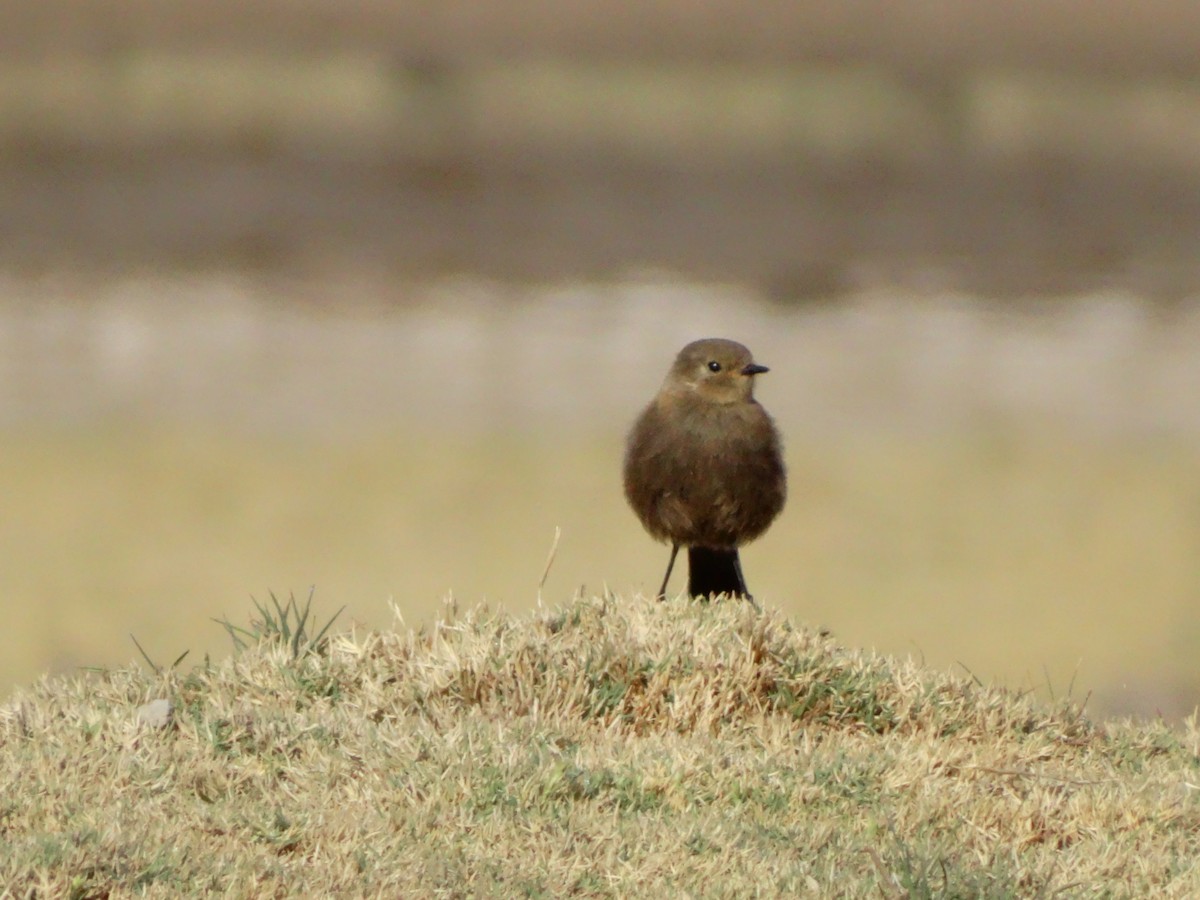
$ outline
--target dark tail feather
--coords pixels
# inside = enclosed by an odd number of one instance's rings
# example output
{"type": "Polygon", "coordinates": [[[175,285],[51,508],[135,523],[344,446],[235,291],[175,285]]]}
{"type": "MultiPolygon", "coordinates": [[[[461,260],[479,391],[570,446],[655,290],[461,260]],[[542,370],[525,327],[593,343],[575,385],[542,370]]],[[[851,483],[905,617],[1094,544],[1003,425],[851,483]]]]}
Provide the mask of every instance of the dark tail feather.
{"type": "Polygon", "coordinates": [[[689,566],[689,594],[694,597],[704,598],[719,594],[744,597],[751,599],[743,578],[737,549],[717,549],[694,546],[688,548],[689,566]]]}

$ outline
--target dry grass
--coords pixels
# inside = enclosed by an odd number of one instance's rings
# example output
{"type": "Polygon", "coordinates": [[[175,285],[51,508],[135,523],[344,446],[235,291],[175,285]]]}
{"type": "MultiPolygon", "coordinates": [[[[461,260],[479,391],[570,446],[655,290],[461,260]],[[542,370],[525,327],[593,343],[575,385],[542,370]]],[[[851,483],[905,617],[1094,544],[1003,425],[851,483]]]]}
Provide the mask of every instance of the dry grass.
{"type": "Polygon", "coordinates": [[[524,617],[452,609],[429,629],[344,633],[306,649],[270,635],[227,662],[156,674],[134,668],[43,682],[9,700],[0,714],[0,877],[6,897],[227,895],[452,896],[722,896],[1045,897],[1194,896],[1200,887],[1200,797],[1196,788],[1200,735],[1195,727],[1097,725],[1069,704],[1055,707],[908,664],[849,651],[769,610],[612,597],[578,600],[524,617]],[[158,730],[138,722],[139,705],[168,697],[176,710],[171,724],[158,730]]]}

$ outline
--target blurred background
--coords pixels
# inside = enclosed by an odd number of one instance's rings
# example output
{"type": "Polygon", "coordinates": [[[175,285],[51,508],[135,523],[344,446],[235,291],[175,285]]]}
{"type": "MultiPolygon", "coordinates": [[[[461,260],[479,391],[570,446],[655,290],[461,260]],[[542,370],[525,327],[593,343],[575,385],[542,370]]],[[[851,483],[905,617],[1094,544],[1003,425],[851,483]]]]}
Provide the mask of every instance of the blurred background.
{"type": "Polygon", "coordinates": [[[841,641],[1049,695],[1085,697],[1094,714],[1190,714],[1200,682],[1200,6],[1180,0],[1123,4],[1077,0],[787,3],[752,11],[728,0],[425,2],[403,0],[9,0],[0,14],[0,605],[0,693],[47,672],[136,659],[131,632],[159,663],[231,649],[215,617],[248,623],[254,599],[313,593],[317,615],[373,627],[429,621],[447,596],[519,611],[581,593],[653,591],[668,553],[643,533],[620,495],[622,436],[684,342],[707,335],[740,339],[771,369],[758,394],[786,434],[792,499],[775,527],[742,555],[752,589],[798,622],[829,627],[841,641]],[[538,588],[557,527],[562,535],[544,586],[538,588]]]}

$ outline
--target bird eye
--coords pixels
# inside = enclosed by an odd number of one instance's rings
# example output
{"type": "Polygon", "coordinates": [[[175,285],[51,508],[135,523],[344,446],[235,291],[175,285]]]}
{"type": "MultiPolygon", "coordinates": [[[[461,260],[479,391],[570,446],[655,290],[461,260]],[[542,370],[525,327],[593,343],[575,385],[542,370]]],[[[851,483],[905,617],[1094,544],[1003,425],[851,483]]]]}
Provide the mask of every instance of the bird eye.
{"type": "Polygon", "coordinates": [[[712,373],[720,372],[722,367],[721,367],[720,363],[714,360],[708,362],[707,367],[712,373]]]}

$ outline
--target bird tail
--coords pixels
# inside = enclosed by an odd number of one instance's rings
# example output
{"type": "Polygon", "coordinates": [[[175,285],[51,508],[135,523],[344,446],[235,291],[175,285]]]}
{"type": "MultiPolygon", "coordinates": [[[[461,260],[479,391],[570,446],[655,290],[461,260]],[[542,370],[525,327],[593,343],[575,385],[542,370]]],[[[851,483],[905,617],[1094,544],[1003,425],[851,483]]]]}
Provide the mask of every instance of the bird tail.
{"type": "Polygon", "coordinates": [[[750,598],[741,570],[737,548],[719,549],[692,545],[688,549],[689,565],[689,575],[688,592],[692,597],[705,598],[720,594],[750,598]]]}

